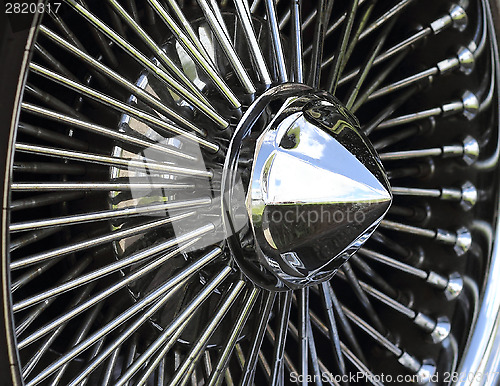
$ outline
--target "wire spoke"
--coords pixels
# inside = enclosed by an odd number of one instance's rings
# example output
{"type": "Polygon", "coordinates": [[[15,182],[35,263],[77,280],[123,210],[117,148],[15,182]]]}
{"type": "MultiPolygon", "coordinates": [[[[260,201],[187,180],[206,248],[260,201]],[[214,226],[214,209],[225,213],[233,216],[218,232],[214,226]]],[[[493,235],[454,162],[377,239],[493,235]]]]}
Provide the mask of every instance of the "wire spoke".
{"type": "Polygon", "coordinates": [[[256,365],[261,346],[265,335],[267,325],[268,325],[271,314],[276,296],[275,292],[269,292],[265,295],[264,306],[261,310],[258,321],[249,351],[246,360],[242,379],[240,383],[243,386],[252,385],[255,374],[256,365]]]}
{"type": "Polygon", "coordinates": [[[249,292],[243,304],[240,308],[240,312],[236,318],[234,325],[223,347],[218,361],[208,381],[208,385],[218,385],[222,380],[223,371],[227,368],[227,363],[239,336],[248,319],[259,294],[260,294],[260,289],[253,287],[249,292]]]}
{"type": "Polygon", "coordinates": [[[40,229],[48,227],[66,226],[89,222],[100,221],[133,216],[158,214],[172,209],[193,208],[206,205],[210,205],[212,200],[209,198],[202,199],[181,201],[177,202],[173,201],[163,204],[159,204],[139,206],[128,208],[107,210],[98,212],[78,214],[63,217],[13,223],[10,226],[10,232],[18,232],[33,229],[40,229]]]}
{"type": "MultiPolygon", "coordinates": [[[[146,232],[165,225],[174,221],[178,221],[194,215],[196,212],[189,212],[182,214],[173,216],[169,218],[151,222],[141,225],[95,237],[61,247],[38,253],[16,260],[11,263],[11,270],[19,269],[36,264],[45,262],[49,260],[98,246],[106,243],[146,232]]],[[[199,229],[202,234],[214,228],[213,224],[209,224],[199,229]]]]}
{"type": "MultiPolygon", "coordinates": [[[[88,87],[80,83],[74,82],[60,75],[38,65],[34,63],[30,63],[30,70],[35,73],[39,74],[91,98],[126,114],[129,114],[137,119],[146,123],[180,136],[190,141],[192,141],[214,152],[218,150],[218,145],[185,131],[177,126],[156,117],[150,114],[102,93],[88,87]]],[[[178,154],[171,149],[169,153],[182,157],[183,153],[178,154]]]]}
{"type": "Polygon", "coordinates": [[[328,330],[330,341],[333,345],[333,349],[335,362],[340,374],[346,374],[346,369],[340,345],[340,341],[336,324],[335,317],[333,310],[334,305],[333,304],[331,294],[330,292],[331,288],[330,283],[324,282],[321,286],[322,299],[327,316],[328,324],[328,330]]]}
{"type": "MultiPolygon", "coordinates": [[[[233,304],[245,286],[245,281],[241,280],[237,282],[226,296],[224,300],[222,300],[215,313],[210,319],[210,321],[202,332],[190,351],[185,360],[176,371],[169,383],[169,385],[177,385],[184,379],[188,378],[193,369],[193,367],[199,360],[203,349],[206,345],[208,340],[212,335],[217,327],[233,304]]],[[[117,386],[123,385],[118,382],[117,386]]]]}
{"type": "MultiPolygon", "coordinates": [[[[249,76],[244,66],[234,48],[225,29],[223,20],[219,19],[214,9],[215,9],[219,9],[217,3],[212,3],[214,7],[213,10],[206,0],[197,0],[197,1],[205,16],[208,23],[221,46],[227,58],[231,64],[238,78],[248,94],[253,95],[256,91],[252,81],[249,76]]],[[[157,1],[155,0],[147,0],[150,1],[157,1]]]]}
{"type": "Polygon", "coordinates": [[[268,86],[271,85],[272,81],[267,65],[255,33],[248,3],[244,0],[234,0],[240,21],[242,25],[245,36],[248,42],[248,45],[255,63],[256,70],[262,83],[268,86]]]}
{"type": "MultiPolygon", "coordinates": [[[[178,190],[194,188],[194,185],[188,184],[165,183],[156,181],[152,181],[147,183],[133,182],[122,183],[118,182],[93,182],[89,183],[81,182],[73,183],[69,182],[51,183],[45,181],[34,183],[14,183],[10,186],[12,191],[37,191],[41,192],[50,191],[56,192],[77,191],[151,191],[151,189],[178,190]]],[[[42,205],[49,205],[61,201],[68,202],[70,197],[75,197],[79,198],[84,197],[79,193],[62,193],[46,195],[42,198],[38,197],[32,199],[25,203],[20,200],[12,203],[12,209],[16,208],[21,205],[30,207],[42,205]]]]}
{"type": "MultiPolygon", "coordinates": [[[[110,332],[128,320],[139,312],[148,305],[155,304],[155,307],[150,308],[151,315],[174,294],[174,289],[178,290],[182,287],[182,283],[200,268],[209,263],[221,252],[218,248],[207,254],[188,266],[145,297],[134,305],[116,317],[106,325],[94,333],[45,369],[30,381],[28,385],[35,385],[49,376],[63,365],[84,351],[110,332]]],[[[28,344],[35,340],[49,331],[92,306],[88,303],[96,304],[100,299],[96,296],[66,314],[29,337],[24,340],[24,345],[28,344]]],[[[112,287],[106,291],[100,293],[108,296],[107,292],[115,289],[112,287]]]]}
{"type": "Polygon", "coordinates": [[[342,67],[349,39],[354,22],[355,17],[357,9],[359,4],[359,0],[351,0],[351,7],[348,13],[348,16],[344,28],[342,32],[342,37],[339,42],[337,50],[335,51],[334,58],[331,71],[329,77],[328,85],[328,89],[331,94],[335,94],[340,78],[342,74],[342,67]]]}
{"type": "Polygon", "coordinates": [[[170,88],[187,99],[191,103],[215,122],[224,128],[229,125],[211,106],[204,102],[204,98],[200,98],[182,86],[171,76],[157,66],[139,51],[100,20],[86,9],[79,4],[74,0],[65,0],[72,7],[90,23],[103,32],[119,46],[123,48],[133,58],[150,70],[153,75],[158,76],[159,80],[165,82],[170,88]]]}
{"type": "MultiPolygon", "coordinates": [[[[100,62],[46,27],[42,24],[39,31],[49,38],[49,39],[75,56],[79,59],[87,63],[90,67],[95,69],[133,94],[141,100],[181,125],[191,130],[200,133],[204,132],[191,122],[186,119],[173,109],[168,107],[160,100],[143,89],[135,85],[115,71],[100,62]]],[[[78,80],[72,79],[76,82],[78,80]]]]}
{"type": "Polygon", "coordinates": [[[285,352],[285,348],[287,333],[287,329],[289,318],[292,301],[292,293],[288,290],[287,292],[280,294],[280,308],[279,308],[277,332],[274,341],[273,365],[272,369],[271,380],[271,385],[281,385],[284,381],[284,372],[283,363],[285,352]]]}
{"type": "MultiPolygon", "coordinates": [[[[231,271],[230,267],[225,267],[219,274],[214,277],[190,303],[183,311],[170,325],[155,342],[150,345],[147,350],[143,353],[128,366],[127,371],[115,382],[125,384],[128,380],[145,362],[155,351],[165,339],[170,339],[165,347],[170,348],[175,340],[172,335],[175,332],[179,334],[184,330],[178,327],[187,322],[197,308],[206,301],[216,288],[227,278],[231,271]]],[[[100,363],[114,350],[125,341],[128,337],[134,333],[137,329],[146,319],[144,314],[134,324],[129,327],[109,346],[76,378],[72,382],[72,384],[77,384],[93,369],[100,363]]]]}
{"type": "Polygon", "coordinates": [[[212,172],[205,170],[201,170],[179,167],[146,159],[140,160],[130,159],[121,157],[105,156],[99,154],[67,150],[44,146],[34,145],[22,143],[16,143],[16,151],[51,157],[61,158],[75,160],[87,163],[95,163],[107,166],[112,166],[128,170],[148,171],[170,173],[190,176],[195,177],[199,177],[212,178],[212,172]]]}
{"type": "Polygon", "coordinates": [[[274,59],[277,72],[277,78],[279,82],[283,83],[288,81],[288,76],[282,42],[278,24],[276,6],[276,0],[265,0],[266,12],[269,28],[270,29],[273,52],[274,59]]]}
{"type": "Polygon", "coordinates": [[[333,6],[333,1],[329,0],[320,0],[316,17],[317,21],[315,25],[314,36],[313,38],[310,71],[308,80],[308,84],[314,87],[318,87],[321,76],[321,65],[327,26],[333,6]]]}

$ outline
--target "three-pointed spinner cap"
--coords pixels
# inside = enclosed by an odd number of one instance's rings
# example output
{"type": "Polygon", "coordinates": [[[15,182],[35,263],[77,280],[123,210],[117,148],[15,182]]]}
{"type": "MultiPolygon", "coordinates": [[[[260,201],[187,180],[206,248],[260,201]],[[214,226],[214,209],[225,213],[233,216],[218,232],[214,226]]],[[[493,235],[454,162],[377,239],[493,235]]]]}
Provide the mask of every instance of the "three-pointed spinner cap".
{"type": "Polygon", "coordinates": [[[389,184],[378,156],[368,140],[361,132],[356,119],[333,97],[315,94],[288,100],[276,115],[261,131],[254,145],[251,171],[246,192],[245,205],[258,262],[262,268],[272,273],[285,288],[301,288],[330,278],[337,270],[371,235],[389,209],[392,201],[389,184]]]}

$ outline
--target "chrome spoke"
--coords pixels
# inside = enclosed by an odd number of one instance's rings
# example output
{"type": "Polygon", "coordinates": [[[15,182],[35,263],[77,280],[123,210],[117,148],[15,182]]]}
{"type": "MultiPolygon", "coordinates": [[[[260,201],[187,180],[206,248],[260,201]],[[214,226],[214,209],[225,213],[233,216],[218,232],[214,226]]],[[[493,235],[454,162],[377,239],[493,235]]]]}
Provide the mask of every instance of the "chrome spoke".
{"type": "Polygon", "coordinates": [[[236,342],[240,335],[242,330],[246,323],[260,292],[260,289],[253,287],[249,292],[243,304],[240,308],[240,311],[236,319],[233,327],[224,345],[218,361],[213,370],[208,381],[208,385],[218,385],[222,380],[223,372],[227,367],[227,363],[236,343],[236,342]]]}
{"type": "MultiPolygon", "coordinates": [[[[207,1],[208,0],[197,0],[197,1],[205,16],[207,21],[220,44],[227,58],[230,62],[242,85],[245,89],[247,93],[252,95],[256,92],[254,85],[236,52],[225,30],[223,22],[218,19],[217,15],[207,1]]],[[[214,4],[214,8],[218,8],[217,4],[214,4]]],[[[158,1],[156,0],[147,0],[150,1],[158,1]]]]}
{"type": "MultiPolygon", "coordinates": [[[[202,332],[190,351],[185,360],[176,371],[169,383],[169,385],[177,385],[184,379],[188,377],[193,369],[193,366],[199,359],[203,349],[206,345],[208,340],[230,308],[232,307],[235,301],[245,286],[245,282],[241,280],[235,283],[230,291],[226,296],[217,309],[216,313],[211,317],[210,321],[202,332]]],[[[116,386],[121,385],[119,382],[116,386]]]]}
{"type": "Polygon", "coordinates": [[[308,315],[308,328],[307,326],[308,334],[308,344],[310,355],[310,363],[311,361],[316,383],[320,386],[322,386],[322,381],[321,372],[325,373],[325,368],[322,361],[318,358],[318,353],[317,354],[316,345],[312,329],[312,325],[310,315],[308,315]],[[317,361],[313,358],[317,358],[319,359],[317,361]]]}
{"type": "MultiPolygon", "coordinates": [[[[23,334],[26,330],[33,322],[42,313],[50,306],[54,299],[45,302],[32,309],[28,315],[20,322],[16,328],[16,335],[18,336],[23,334]]],[[[70,280],[79,275],[90,263],[90,259],[87,258],[82,261],[66,275],[62,279],[57,282],[59,283],[63,283],[68,280],[70,280]]]]}
{"type": "MultiPolygon", "coordinates": [[[[97,182],[87,183],[83,182],[73,183],[68,182],[56,183],[41,182],[37,183],[13,183],[11,187],[11,191],[38,191],[42,192],[51,191],[57,192],[74,191],[149,191],[152,189],[176,190],[181,189],[192,189],[195,185],[186,184],[164,183],[157,181],[153,181],[148,183],[129,182],[125,183],[114,182],[110,183],[97,182]]],[[[40,204],[48,203],[47,205],[54,203],[53,199],[62,200],[69,196],[61,194],[57,195],[51,195],[41,201],[40,204]]],[[[38,205],[40,198],[35,198],[36,202],[32,205],[38,205]]],[[[82,197],[79,193],[76,197],[82,197]]],[[[15,205],[22,205],[20,203],[15,205]]]]}
{"type": "Polygon", "coordinates": [[[445,158],[452,157],[462,157],[464,161],[468,164],[474,163],[479,155],[479,146],[476,140],[468,135],[464,140],[462,144],[458,144],[446,145],[439,148],[417,149],[383,153],[379,155],[382,161],[392,161],[418,158],[429,157],[441,157],[445,158]]]}
{"type": "Polygon", "coordinates": [[[268,21],[268,25],[270,30],[273,49],[273,54],[275,62],[276,69],[278,76],[278,81],[283,83],[288,81],[288,74],[287,70],[282,42],[278,24],[276,6],[276,0],[265,0],[266,12],[267,17],[268,21]]]}
{"type": "Polygon", "coordinates": [[[172,77],[156,65],[124,39],[95,16],[79,4],[74,0],[64,0],[73,8],[99,30],[105,33],[119,46],[123,48],[126,52],[130,54],[133,59],[136,60],[150,70],[152,74],[158,75],[159,79],[165,82],[170,88],[184,97],[191,103],[198,108],[215,122],[222,127],[227,127],[228,123],[210,106],[203,101],[204,98],[200,99],[182,86],[172,77]]]}
{"type": "Polygon", "coordinates": [[[416,235],[422,237],[429,238],[454,247],[455,251],[458,255],[463,255],[468,251],[471,245],[471,235],[468,229],[464,227],[459,228],[458,230],[454,232],[438,228],[434,230],[422,228],[387,220],[383,220],[380,227],[400,232],[416,235]]]}
{"type": "Polygon", "coordinates": [[[420,328],[429,333],[433,341],[437,343],[445,339],[449,334],[449,323],[443,319],[440,322],[440,318],[434,319],[425,314],[408,307],[373,287],[359,280],[360,285],[365,292],[394,310],[410,319],[420,328]]]}
{"type": "Polygon", "coordinates": [[[316,17],[317,21],[315,25],[314,36],[313,40],[310,70],[308,81],[308,84],[314,87],[318,86],[321,76],[321,65],[327,26],[333,4],[332,0],[320,0],[316,17]]]}
{"type": "MultiPolygon", "coordinates": [[[[78,81],[78,78],[72,73],[59,61],[53,56],[45,49],[37,43],[35,43],[34,47],[36,51],[53,69],[67,77],[75,81],[78,81]]],[[[41,31],[44,26],[40,26],[41,31]]]]}
{"type": "Polygon", "coordinates": [[[360,40],[365,38],[384,24],[389,21],[394,19],[397,15],[404,11],[407,6],[411,5],[414,0],[402,0],[395,5],[377,19],[362,31],[359,37],[360,40]]]}
{"type": "Polygon", "coordinates": [[[185,74],[156,43],[148,33],[138,24],[116,0],[107,0],[110,5],[115,12],[122,17],[125,22],[148,47],[155,55],[160,62],[177,78],[195,95],[208,103],[203,95],[185,74]]]}
{"type": "MultiPolygon", "coordinates": [[[[177,18],[192,42],[196,47],[200,54],[204,56],[208,63],[210,63],[213,67],[213,62],[205,47],[204,47],[189,21],[179,5],[175,0],[167,0],[168,5],[171,9],[177,18]]],[[[170,20],[167,15],[165,20],[170,20]]],[[[171,25],[174,26],[174,24],[171,25]]]]}
{"type": "Polygon", "coordinates": [[[71,116],[82,119],[85,119],[86,117],[74,108],[70,106],[48,93],[34,86],[27,84],[26,87],[26,93],[45,103],[51,107],[61,111],[71,116]]]}
{"type": "MultiPolygon", "coordinates": [[[[12,201],[11,200],[10,209],[12,212],[20,210],[24,210],[41,207],[64,202],[69,202],[83,198],[85,195],[79,192],[66,192],[62,193],[58,193],[42,194],[30,197],[12,201]]],[[[24,189],[31,192],[35,190],[33,186],[31,189],[24,189]]],[[[11,191],[20,190],[22,189],[12,189],[11,187],[11,191]]]]}
{"type": "Polygon", "coordinates": [[[385,332],[385,328],[377,313],[374,308],[369,299],[364,292],[356,275],[352,269],[348,261],[343,267],[341,273],[344,274],[356,297],[368,316],[372,324],[379,332],[383,333],[385,332]]]}
{"type": "Polygon", "coordinates": [[[302,38],[302,27],[301,16],[302,0],[293,0],[291,4],[292,26],[293,33],[292,34],[292,53],[291,57],[293,58],[292,71],[293,76],[292,77],[294,81],[300,83],[304,83],[304,74],[302,38]]]}
{"type": "Polygon", "coordinates": [[[404,273],[427,281],[431,285],[443,291],[448,299],[456,298],[461,290],[461,278],[454,273],[447,278],[435,272],[431,271],[428,272],[400,261],[397,259],[362,247],[359,252],[360,254],[404,273]]]}
{"type": "MultiPolygon", "coordinates": [[[[89,332],[93,324],[101,311],[104,304],[100,303],[90,311],[89,315],[85,318],[83,324],[82,322],[81,327],[76,333],[74,338],[68,347],[73,347],[79,344],[85,337],[89,332]]],[[[69,363],[67,363],[61,367],[53,377],[51,382],[51,386],[57,385],[61,382],[61,378],[63,377],[69,366],[69,363]]]]}
{"type": "Polygon", "coordinates": [[[142,171],[148,171],[170,173],[190,176],[195,177],[203,177],[208,178],[212,177],[212,172],[205,170],[199,170],[179,167],[164,163],[154,161],[147,159],[139,160],[117,157],[107,156],[91,153],[81,152],[61,149],[44,146],[33,145],[21,143],[16,143],[16,151],[45,156],[75,160],[87,163],[95,163],[107,166],[115,166],[121,168],[142,171]]]}
{"type": "MultiPolygon", "coordinates": [[[[384,52],[376,57],[374,61],[374,66],[394,56],[421,41],[432,34],[436,35],[440,33],[444,30],[450,27],[453,27],[459,30],[463,30],[466,26],[467,18],[465,11],[460,6],[456,5],[448,13],[432,22],[428,27],[422,29],[406,39],[388,49],[384,52]]],[[[342,83],[350,80],[358,74],[361,70],[359,68],[348,73],[341,81],[342,83]]],[[[323,63],[326,65],[328,61],[323,63]]]]}
{"type": "Polygon", "coordinates": [[[181,125],[195,132],[202,133],[204,132],[174,110],[168,107],[157,98],[141,88],[132,83],[115,71],[100,62],[46,27],[42,25],[40,27],[40,31],[51,40],[81,60],[86,62],[87,64],[132,93],[146,103],[164,114],[181,125]]]}
{"type": "MultiPolygon", "coordinates": [[[[361,32],[364,30],[367,23],[376,5],[377,0],[372,0],[367,6],[363,13],[358,17],[360,20],[357,26],[353,35],[349,40],[349,43],[347,48],[345,54],[341,68],[341,72],[344,70],[353,52],[356,47],[360,37],[361,32]]],[[[397,19],[393,17],[392,22],[394,23],[397,19]]],[[[374,45],[376,46],[379,44],[377,43],[374,45]]],[[[361,66],[364,67],[364,65],[361,66]]]]}
{"type": "Polygon", "coordinates": [[[243,373],[244,373],[240,384],[244,386],[252,384],[255,374],[256,365],[260,351],[260,350],[272,310],[276,296],[276,294],[272,292],[268,292],[265,297],[265,305],[259,316],[258,323],[255,329],[255,332],[249,352],[247,356],[243,373]]]}
{"type": "Polygon", "coordinates": [[[354,20],[359,3],[359,0],[351,0],[351,6],[348,12],[348,16],[343,29],[342,33],[342,37],[339,42],[337,49],[335,52],[331,71],[329,75],[328,86],[328,90],[330,93],[335,95],[339,80],[342,74],[342,68],[348,43],[351,33],[354,22],[354,20]]]}
{"type": "MultiPolygon", "coordinates": [[[[226,266],[219,274],[215,276],[191,302],[185,309],[171,324],[154,343],[151,344],[145,352],[140,355],[137,359],[133,360],[125,373],[121,375],[119,382],[125,384],[128,380],[146,361],[160,346],[167,339],[170,341],[162,349],[162,353],[165,348],[170,348],[176,339],[172,339],[173,332],[180,333],[184,330],[178,327],[188,322],[193,313],[213,292],[228,276],[232,270],[226,266]]],[[[97,367],[109,354],[125,341],[128,337],[134,333],[137,329],[149,316],[143,315],[132,325],[125,331],[109,346],[76,378],[71,382],[76,385],[93,369],[97,367]]],[[[154,361],[154,363],[159,364],[159,361],[154,361]]],[[[151,372],[155,368],[151,367],[151,372]]],[[[162,358],[162,355],[157,358],[162,358]]]]}
{"type": "Polygon", "coordinates": [[[80,251],[95,247],[106,243],[142,233],[181,219],[194,215],[194,212],[189,212],[184,214],[173,216],[169,218],[151,222],[142,225],[136,226],[126,229],[113,232],[100,236],[88,239],[61,247],[27,256],[16,260],[11,263],[11,269],[19,269],[36,264],[45,262],[49,260],[80,251]]]}
{"type": "Polygon", "coordinates": [[[475,187],[469,182],[465,182],[460,189],[454,188],[424,189],[420,188],[398,187],[393,187],[392,191],[394,195],[436,198],[446,201],[454,201],[459,202],[464,209],[469,210],[476,204],[478,192],[475,187]]]}
{"type": "Polygon", "coordinates": [[[285,353],[285,346],[287,334],[287,329],[289,318],[292,301],[292,293],[289,291],[280,294],[280,305],[278,318],[277,332],[275,336],[274,343],[273,364],[271,378],[271,385],[281,385],[284,381],[284,369],[283,364],[285,353]]]}
{"type": "Polygon", "coordinates": [[[307,384],[307,377],[309,374],[308,361],[309,363],[309,335],[310,337],[309,328],[310,323],[309,314],[309,308],[310,304],[309,295],[309,288],[305,288],[300,290],[299,313],[299,335],[300,353],[301,373],[304,377],[304,382],[302,382],[303,386],[307,384]]]}
{"type": "MultiPolygon", "coordinates": [[[[46,369],[29,383],[35,385],[60,368],[81,352],[88,348],[92,344],[101,339],[103,334],[98,331],[98,332],[89,337],[70,350],[66,355],[55,362],[48,367],[46,369]]],[[[152,315],[174,295],[181,287],[182,282],[175,286],[168,292],[161,297],[158,301],[143,314],[140,320],[145,321],[145,317],[149,317],[152,315]]],[[[106,331],[115,326],[108,327],[109,323],[106,329],[100,329],[106,331]]]]}
{"type": "MultiPolygon", "coordinates": [[[[18,125],[18,129],[20,133],[26,134],[33,138],[38,138],[53,144],[62,145],[69,148],[77,150],[88,150],[88,143],[74,138],[69,137],[65,135],[43,128],[20,122],[18,125]]],[[[44,107],[40,109],[45,110],[44,107]]],[[[25,103],[21,104],[24,105],[25,103]]]]}
{"type": "Polygon", "coordinates": [[[341,351],[340,342],[335,316],[333,310],[334,305],[332,301],[330,290],[331,290],[330,283],[325,282],[321,284],[321,289],[323,304],[327,315],[328,331],[329,337],[332,345],[334,355],[335,363],[339,372],[343,375],[346,374],[346,369],[344,360],[343,355],[341,351]]]}
{"type": "Polygon", "coordinates": [[[256,65],[256,70],[262,83],[268,86],[271,85],[272,81],[267,65],[255,33],[248,4],[245,0],[234,0],[237,12],[240,20],[242,24],[246,39],[248,40],[248,44],[252,54],[253,59],[256,65]]]}
{"type": "MultiPolygon", "coordinates": [[[[187,318],[183,323],[177,326],[174,333],[169,336],[167,342],[155,356],[151,361],[147,363],[144,373],[140,377],[136,385],[146,385],[148,380],[153,372],[158,368],[158,372],[162,374],[160,375],[163,377],[165,370],[160,368],[161,363],[165,361],[165,356],[172,348],[172,347],[179,338],[193,318],[193,313],[187,317],[187,318]]],[[[139,362],[139,360],[136,362],[131,362],[127,368],[130,369],[132,365],[139,362]]],[[[161,384],[165,384],[165,380],[162,380],[161,384]]],[[[141,362],[145,363],[145,359],[141,362]]],[[[127,376],[126,372],[123,376],[127,376]]],[[[145,355],[143,354],[141,358],[145,355]]]]}
{"type": "MultiPolygon", "coordinates": [[[[173,295],[175,290],[182,288],[181,284],[199,268],[205,265],[211,261],[218,255],[220,250],[214,250],[190,265],[141,300],[114,319],[104,327],[94,333],[48,367],[31,380],[27,385],[35,385],[50,375],[63,365],[78,355],[100,339],[135,315],[145,307],[154,303],[154,307],[150,308],[151,315],[165,302],[173,295]]],[[[70,312],[64,317],[48,325],[49,329],[40,330],[36,335],[32,335],[25,340],[27,345],[37,335],[43,336],[45,334],[44,330],[50,330],[59,323],[69,320],[74,312],[70,312]]],[[[84,302],[79,308],[88,309],[88,302],[84,302]]],[[[96,303],[94,296],[91,302],[96,303]]]]}
{"type": "MultiPolygon", "coordinates": [[[[90,282],[101,279],[105,276],[118,271],[133,264],[147,260],[147,259],[160,253],[164,253],[175,246],[174,239],[157,245],[153,248],[149,248],[145,250],[136,253],[115,263],[109,264],[104,267],[82,275],[75,279],[66,281],[62,284],[39,294],[32,296],[20,302],[14,304],[13,308],[14,312],[22,310],[33,305],[51,298],[60,294],[74,289],[80,286],[89,284],[90,282]]],[[[198,239],[190,240],[194,237],[199,236],[196,232],[193,236],[187,237],[183,237],[185,240],[175,240],[181,243],[185,242],[183,249],[187,248],[193,245],[198,239]]],[[[150,271],[155,266],[161,264],[157,262],[155,264],[144,267],[139,271],[141,275],[150,271]]],[[[168,252],[166,255],[160,257],[157,261],[164,262],[173,256],[168,252]]]]}
{"type": "Polygon", "coordinates": [[[159,204],[140,206],[130,208],[118,209],[90,213],[78,214],[56,218],[15,223],[10,224],[10,231],[15,232],[26,231],[32,229],[39,229],[48,227],[67,226],[89,222],[100,221],[133,216],[158,214],[172,209],[189,208],[193,209],[200,206],[210,205],[212,201],[209,197],[204,199],[191,200],[175,202],[171,202],[164,204],[159,204]]]}
{"type": "Polygon", "coordinates": [[[61,230],[56,228],[54,229],[45,229],[26,233],[21,236],[16,238],[12,240],[9,246],[9,252],[13,252],[19,249],[27,246],[31,244],[42,240],[60,231],[61,230]]]}
{"type": "MultiPolygon", "coordinates": [[[[79,306],[72,309],[68,312],[57,319],[49,323],[21,341],[18,345],[21,349],[32,343],[60,325],[80,314],[114,293],[128,284],[134,279],[143,275],[178,253],[189,245],[185,245],[163,256],[160,262],[149,264],[147,266],[131,275],[128,276],[106,289],[95,295],[90,299],[83,303],[79,306]]],[[[215,252],[213,252],[208,254],[187,268],[181,275],[177,275],[177,278],[192,274],[192,269],[201,263],[203,265],[209,262],[208,259],[212,259],[215,252]]]]}
{"type": "MultiPolygon", "coordinates": [[[[56,338],[60,335],[66,326],[66,324],[62,324],[58,329],[54,330],[50,336],[46,338],[39,348],[34,356],[32,356],[23,369],[23,377],[27,378],[36,366],[53,343],[56,338]]],[[[83,291],[77,295],[70,305],[70,307],[76,306],[79,303],[86,297],[88,296],[92,289],[90,286],[89,288],[83,291]]]]}
{"type": "Polygon", "coordinates": [[[479,102],[476,96],[468,91],[466,91],[462,99],[463,100],[450,102],[441,106],[401,116],[386,120],[378,125],[378,129],[384,129],[406,124],[430,117],[445,116],[453,115],[461,113],[468,119],[470,120],[474,118],[479,108],[479,102]]]}
{"type": "Polygon", "coordinates": [[[33,162],[29,163],[21,162],[14,162],[12,169],[14,173],[35,174],[41,175],[48,174],[60,173],[66,175],[81,175],[85,174],[85,167],[81,166],[64,164],[62,163],[51,163],[33,162]]]}
{"type": "Polygon", "coordinates": [[[354,106],[357,96],[367,76],[373,65],[374,60],[384,43],[396,20],[395,19],[389,23],[385,29],[382,32],[376,42],[370,54],[368,55],[366,60],[362,67],[363,67],[363,71],[360,72],[355,82],[350,89],[346,103],[346,107],[350,109],[354,106]]]}
{"type": "MultiPolygon", "coordinates": [[[[241,107],[241,104],[236,96],[217,72],[213,65],[205,55],[203,50],[201,51],[196,47],[194,45],[198,39],[193,40],[187,37],[165,10],[157,0],[151,0],[150,4],[153,8],[175,35],[178,40],[183,47],[211,79],[221,93],[231,104],[233,108],[237,109],[241,107]]],[[[157,47],[153,50],[162,52],[159,57],[164,61],[169,60],[168,56],[148,38],[148,46],[157,47]]],[[[107,0],[112,2],[115,7],[119,7],[118,3],[114,0],[107,0]]],[[[145,36],[145,32],[140,34],[145,36]]]]}
{"type": "MultiPolygon", "coordinates": [[[[281,374],[279,380],[283,385],[284,379],[284,374],[285,366],[289,373],[298,374],[298,369],[294,366],[293,362],[290,357],[285,350],[282,358],[282,362],[280,366],[281,370],[281,374]]],[[[265,359],[263,355],[259,356],[259,360],[264,368],[265,368],[266,374],[269,374],[268,378],[271,379],[271,370],[269,365],[265,359]]],[[[266,331],[266,334],[272,345],[275,346],[276,344],[276,337],[274,333],[271,329],[269,324],[266,331]]],[[[290,321],[288,321],[287,329],[290,329],[290,321]]]]}
{"type": "Polygon", "coordinates": [[[384,81],[398,66],[406,56],[407,51],[403,51],[403,52],[394,58],[390,63],[386,65],[386,68],[377,75],[374,80],[370,83],[356,100],[352,108],[354,114],[368,99],[373,92],[379,88],[379,87],[384,81]]]}
{"type": "Polygon", "coordinates": [[[204,139],[185,131],[179,127],[120,101],[105,94],[90,88],[80,83],[74,82],[60,75],[31,62],[30,67],[31,71],[61,84],[106,105],[116,109],[122,113],[129,114],[139,120],[164,130],[170,133],[178,135],[190,141],[192,141],[214,152],[218,150],[218,146],[204,139]]]}

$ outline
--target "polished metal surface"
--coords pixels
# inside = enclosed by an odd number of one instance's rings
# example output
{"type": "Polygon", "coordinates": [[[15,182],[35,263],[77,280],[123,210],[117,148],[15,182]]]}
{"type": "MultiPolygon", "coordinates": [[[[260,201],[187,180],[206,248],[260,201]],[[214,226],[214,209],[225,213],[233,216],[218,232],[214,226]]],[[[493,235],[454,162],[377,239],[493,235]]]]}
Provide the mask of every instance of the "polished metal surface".
{"type": "MultiPolygon", "coordinates": [[[[226,226],[240,229],[236,219],[244,206],[254,240],[254,245],[260,264],[278,277],[277,289],[296,288],[313,285],[330,278],[337,270],[370,236],[389,209],[392,199],[388,181],[378,156],[366,137],[362,134],[356,119],[333,97],[320,93],[288,98],[271,120],[255,133],[256,127],[246,124],[257,112],[250,107],[251,114],[243,117],[235,133],[235,138],[242,137],[240,141],[233,140],[230,145],[230,155],[224,169],[227,195],[222,201],[222,211],[230,213],[226,226]],[[238,192],[230,185],[232,181],[241,181],[237,166],[240,152],[253,152],[251,170],[246,190],[245,203],[239,202],[238,192]],[[251,136],[256,138],[255,142],[245,139],[251,136]]],[[[280,95],[280,91],[270,90],[260,98],[270,103],[280,95]]],[[[245,272],[246,263],[244,257],[236,260],[245,272]]]]}

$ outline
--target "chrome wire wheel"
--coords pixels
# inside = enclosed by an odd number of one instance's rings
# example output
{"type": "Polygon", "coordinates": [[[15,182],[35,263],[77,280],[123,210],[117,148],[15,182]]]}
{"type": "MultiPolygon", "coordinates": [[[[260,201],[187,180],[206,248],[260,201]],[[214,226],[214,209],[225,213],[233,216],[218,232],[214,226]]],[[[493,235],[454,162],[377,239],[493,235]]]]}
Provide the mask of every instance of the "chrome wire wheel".
{"type": "Polygon", "coordinates": [[[369,0],[332,1],[270,0],[67,0],[39,4],[44,17],[33,22],[30,56],[12,127],[12,139],[6,146],[8,182],[5,186],[2,273],[8,372],[15,384],[80,385],[323,384],[450,383],[478,381],[477,372],[496,365],[495,360],[482,360],[494,338],[495,276],[497,269],[495,235],[498,206],[498,50],[489,1],[369,0]]]}

